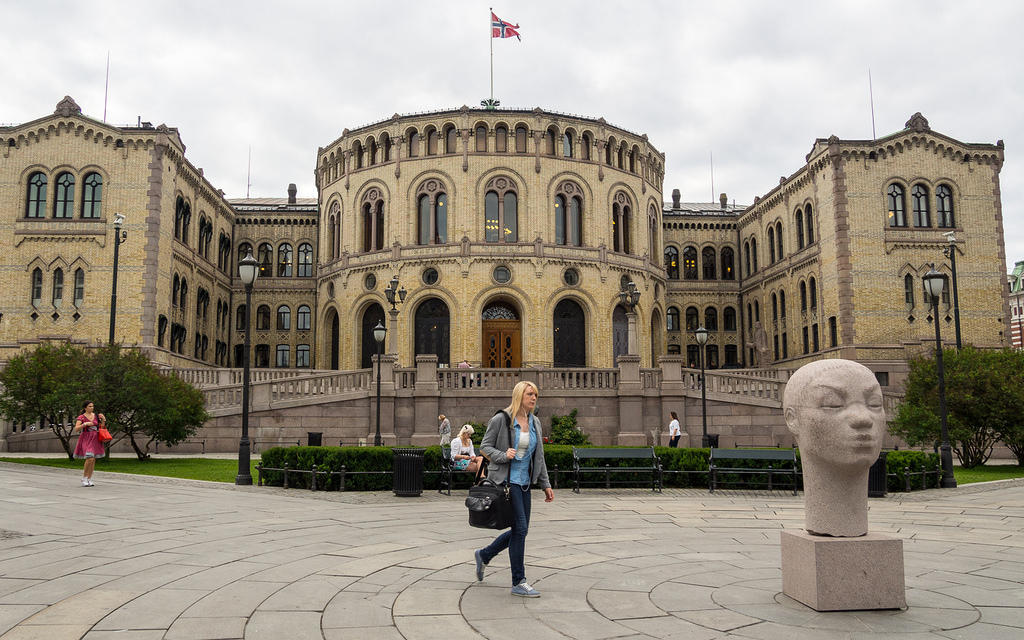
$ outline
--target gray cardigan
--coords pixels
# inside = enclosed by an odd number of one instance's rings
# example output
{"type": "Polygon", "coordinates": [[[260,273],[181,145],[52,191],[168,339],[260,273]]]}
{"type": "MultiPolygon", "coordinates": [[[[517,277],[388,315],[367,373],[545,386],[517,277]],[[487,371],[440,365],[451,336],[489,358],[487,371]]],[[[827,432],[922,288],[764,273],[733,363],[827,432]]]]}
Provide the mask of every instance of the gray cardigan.
{"type": "MultiPolygon", "coordinates": [[[[487,428],[482,440],[480,450],[489,460],[487,478],[497,484],[508,482],[511,461],[507,458],[506,451],[512,447],[509,434],[510,424],[508,414],[503,411],[496,414],[488,423],[487,428]]],[[[531,481],[531,485],[539,485],[541,489],[547,489],[551,487],[548,476],[544,454],[542,428],[539,418],[534,416],[537,435],[537,442],[533,457],[531,481]]]]}

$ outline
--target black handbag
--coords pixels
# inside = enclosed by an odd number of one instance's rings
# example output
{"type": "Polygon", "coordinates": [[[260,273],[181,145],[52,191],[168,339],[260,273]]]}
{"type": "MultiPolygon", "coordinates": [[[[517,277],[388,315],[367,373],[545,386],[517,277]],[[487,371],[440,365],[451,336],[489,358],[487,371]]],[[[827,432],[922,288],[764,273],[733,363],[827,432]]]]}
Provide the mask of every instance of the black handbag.
{"type": "Polygon", "coordinates": [[[508,484],[498,485],[489,480],[483,480],[481,483],[470,488],[465,503],[468,509],[470,526],[478,528],[502,530],[512,526],[514,516],[509,494],[509,488],[508,484]]]}

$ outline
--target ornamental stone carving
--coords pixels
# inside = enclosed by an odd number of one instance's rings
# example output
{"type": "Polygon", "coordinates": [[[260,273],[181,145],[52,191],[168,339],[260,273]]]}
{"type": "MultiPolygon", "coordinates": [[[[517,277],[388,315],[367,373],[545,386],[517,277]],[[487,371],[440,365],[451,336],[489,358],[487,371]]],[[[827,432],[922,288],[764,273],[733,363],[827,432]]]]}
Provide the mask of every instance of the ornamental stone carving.
{"type": "Polygon", "coordinates": [[[73,115],[81,115],[81,108],[71,97],[66,95],[56,106],[54,114],[66,117],[73,115]]]}

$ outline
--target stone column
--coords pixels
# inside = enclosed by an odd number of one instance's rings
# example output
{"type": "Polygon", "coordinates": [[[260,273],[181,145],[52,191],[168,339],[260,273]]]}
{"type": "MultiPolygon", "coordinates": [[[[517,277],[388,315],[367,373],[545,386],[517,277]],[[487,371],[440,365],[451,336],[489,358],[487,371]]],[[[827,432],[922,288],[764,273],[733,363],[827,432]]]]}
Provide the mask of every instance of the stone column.
{"type": "Polygon", "coordinates": [[[414,426],[410,441],[413,446],[428,446],[438,443],[437,426],[437,417],[439,413],[439,391],[437,363],[438,359],[436,355],[416,355],[416,381],[414,391],[414,426]]]}
{"type": "MultiPolygon", "coordinates": [[[[671,418],[669,411],[675,411],[679,417],[681,430],[689,436],[690,431],[687,427],[685,405],[686,400],[681,368],[684,360],[684,355],[660,355],[656,361],[662,372],[662,382],[660,392],[661,414],[661,423],[664,428],[663,433],[667,433],[667,426],[671,418]]],[[[685,440],[680,439],[681,443],[689,444],[689,439],[685,440]]],[[[667,446],[667,438],[665,443],[657,443],[667,446]]]]}
{"type": "Polygon", "coordinates": [[[387,354],[393,357],[395,362],[397,363],[397,339],[398,327],[397,320],[399,313],[398,308],[393,308],[388,311],[389,319],[387,354]]]}
{"type": "Polygon", "coordinates": [[[631,311],[626,314],[628,323],[628,332],[627,349],[629,355],[637,355],[638,350],[637,345],[637,314],[635,311],[631,311]]]}
{"type": "Polygon", "coordinates": [[[646,446],[647,438],[644,432],[643,407],[643,394],[640,376],[640,356],[630,354],[618,356],[617,363],[619,371],[618,384],[619,432],[615,441],[615,445],[626,446],[646,446]]]}

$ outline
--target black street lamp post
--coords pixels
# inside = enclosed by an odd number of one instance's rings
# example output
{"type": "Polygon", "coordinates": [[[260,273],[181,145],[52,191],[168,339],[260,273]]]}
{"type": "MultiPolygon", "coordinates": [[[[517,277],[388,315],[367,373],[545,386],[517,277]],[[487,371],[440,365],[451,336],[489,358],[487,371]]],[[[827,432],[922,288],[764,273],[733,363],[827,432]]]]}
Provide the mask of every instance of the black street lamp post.
{"type": "Polygon", "coordinates": [[[111,297],[110,301],[109,324],[109,332],[108,343],[113,345],[115,337],[115,330],[117,282],[119,259],[119,246],[127,239],[127,232],[122,230],[122,226],[126,217],[120,213],[115,215],[113,223],[114,229],[114,248],[111,297]]]}
{"type": "Polygon", "coordinates": [[[379,320],[373,331],[373,335],[377,345],[377,366],[376,389],[376,427],[374,441],[374,446],[378,447],[382,445],[382,441],[380,425],[381,399],[381,367],[382,347],[387,331],[387,330],[379,320]]]}
{"type": "Polygon", "coordinates": [[[941,435],[940,453],[942,469],[942,477],[939,485],[944,488],[955,488],[957,483],[953,474],[951,449],[949,441],[943,355],[940,329],[939,302],[944,286],[944,277],[933,266],[924,277],[925,289],[931,300],[933,308],[933,320],[935,327],[936,355],[938,378],[938,390],[940,407],[941,435]]]}
{"type": "Polygon", "coordinates": [[[708,330],[703,325],[695,330],[695,338],[699,346],[700,351],[699,355],[701,370],[700,378],[702,409],[702,447],[706,448],[710,447],[710,439],[707,430],[706,380],[705,373],[705,361],[706,345],[708,340],[709,334],[708,330]]]}
{"type": "Polygon", "coordinates": [[[956,239],[953,231],[949,231],[944,234],[948,242],[947,246],[943,248],[944,255],[950,259],[951,271],[951,283],[953,302],[953,312],[955,327],[956,346],[959,351],[962,347],[961,329],[959,309],[956,258],[958,250],[956,246],[956,239]]]}
{"type": "Polygon", "coordinates": [[[392,335],[389,344],[388,353],[395,354],[397,350],[397,334],[395,330],[397,326],[397,317],[399,312],[397,306],[405,301],[408,292],[403,287],[399,290],[399,281],[397,275],[393,276],[384,292],[388,302],[392,306],[389,311],[390,321],[390,326],[392,329],[392,335]]]}
{"type": "Polygon", "coordinates": [[[250,249],[246,256],[239,263],[239,276],[245,288],[246,299],[245,306],[245,331],[243,363],[242,418],[242,430],[239,444],[238,465],[238,473],[235,480],[236,485],[252,485],[250,466],[250,442],[248,434],[250,382],[251,318],[251,295],[254,283],[258,276],[258,261],[254,258],[250,249]]]}

